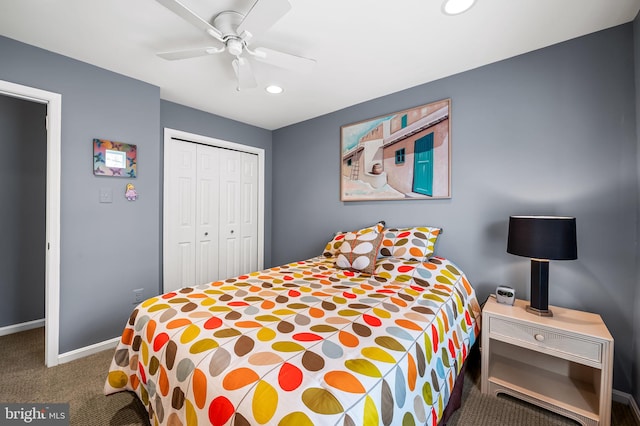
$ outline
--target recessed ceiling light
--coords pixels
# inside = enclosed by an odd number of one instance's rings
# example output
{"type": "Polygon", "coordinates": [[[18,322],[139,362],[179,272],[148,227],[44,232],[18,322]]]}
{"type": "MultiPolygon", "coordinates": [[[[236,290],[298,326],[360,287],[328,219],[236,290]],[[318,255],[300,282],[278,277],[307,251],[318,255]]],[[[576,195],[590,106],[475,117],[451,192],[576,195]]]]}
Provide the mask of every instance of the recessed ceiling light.
{"type": "Polygon", "coordinates": [[[460,14],[470,9],[474,4],[476,0],[445,0],[442,7],[443,13],[450,15],[455,15],[460,14]]]}
{"type": "Polygon", "coordinates": [[[279,94],[283,92],[283,88],[279,86],[275,85],[270,85],[266,87],[266,91],[269,93],[274,94],[279,94]]]}

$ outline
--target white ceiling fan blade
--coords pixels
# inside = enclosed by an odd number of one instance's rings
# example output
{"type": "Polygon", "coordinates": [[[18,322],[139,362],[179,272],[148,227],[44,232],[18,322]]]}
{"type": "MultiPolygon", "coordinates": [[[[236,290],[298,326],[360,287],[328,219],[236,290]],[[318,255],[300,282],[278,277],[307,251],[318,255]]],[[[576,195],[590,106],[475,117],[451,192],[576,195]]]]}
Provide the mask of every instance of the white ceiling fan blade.
{"type": "Polygon", "coordinates": [[[241,34],[245,31],[249,32],[255,38],[272,26],[290,10],[291,6],[288,0],[257,0],[251,9],[246,15],[242,22],[237,26],[237,33],[241,34]]]}
{"type": "Polygon", "coordinates": [[[193,58],[222,52],[226,49],[223,47],[218,48],[214,47],[204,47],[198,48],[174,51],[163,52],[157,53],[157,56],[167,60],[179,60],[193,58]]]}
{"type": "Polygon", "coordinates": [[[261,47],[251,51],[247,50],[250,54],[254,55],[257,60],[279,67],[302,73],[310,73],[315,66],[316,62],[314,59],[307,58],[294,55],[262,47],[261,47]]]}
{"type": "Polygon", "coordinates": [[[213,37],[222,42],[224,41],[221,33],[207,21],[203,19],[194,12],[179,1],[177,0],[156,0],[161,4],[182,18],[196,27],[206,32],[213,37]]]}
{"type": "Polygon", "coordinates": [[[257,83],[254,76],[252,69],[249,62],[246,58],[238,57],[233,60],[232,64],[237,77],[238,84],[237,89],[238,91],[246,89],[253,88],[257,87],[257,83]]]}

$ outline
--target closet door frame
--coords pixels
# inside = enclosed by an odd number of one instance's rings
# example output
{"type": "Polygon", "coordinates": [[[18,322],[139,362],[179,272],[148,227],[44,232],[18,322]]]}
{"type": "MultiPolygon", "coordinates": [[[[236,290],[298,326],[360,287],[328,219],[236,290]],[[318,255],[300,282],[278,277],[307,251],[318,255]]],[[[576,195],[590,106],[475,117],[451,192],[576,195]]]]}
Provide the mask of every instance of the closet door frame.
{"type": "Polygon", "coordinates": [[[264,216],[265,194],[265,154],[264,149],[200,135],[169,128],[164,128],[163,158],[163,238],[162,259],[163,269],[162,273],[163,277],[163,289],[164,287],[164,277],[166,272],[165,263],[171,260],[165,257],[165,249],[168,245],[167,237],[168,235],[168,225],[164,219],[167,215],[167,211],[168,207],[165,202],[167,196],[166,192],[168,187],[167,182],[167,173],[164,172],[170,165],[170,161],[168,155],[168,147],[171,139],[177,139],[182,141],[196,143],[210,146],[238,151],[257,155],[258,161],[258,196],[257,205],[258,209],[257,214],[257,242],[258,270],[264,269],[264,216]]]}

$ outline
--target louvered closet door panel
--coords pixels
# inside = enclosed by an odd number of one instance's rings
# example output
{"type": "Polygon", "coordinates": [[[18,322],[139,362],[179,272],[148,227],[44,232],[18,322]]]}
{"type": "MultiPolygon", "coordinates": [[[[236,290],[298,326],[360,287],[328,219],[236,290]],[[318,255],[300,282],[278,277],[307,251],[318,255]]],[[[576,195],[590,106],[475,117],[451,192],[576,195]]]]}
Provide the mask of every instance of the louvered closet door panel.
{"type": "Polygon", "coordinates": [[[195,284],[195,276],[196,251],[195,242],[196,216],[195,204],[197,163],[196,158],[196,145],[173,140],[169,144],[168,151],[171,167],[165,171],[167,187],[165,205],[165,220],[167,224],[165,228],[167,243],[165,250],[164,269],[164,290],[168,291],[195,284]]]}
{"type": "Polygon", "coordinates": [[[242,175],[241,170],[241,153],[236,151],[223,149],[220,152],[220,232],[219,239],[220,243],[219,256],[220,279],[230,278],[249,271],[241,271],[240,257],[241,253],[241,182],[242,175]]]}
{"type": "Polygon", "coordinates": [[[258,210],[259,164],[257,155],[223,148],[172,139],[167,145],[166,160],[170,159],[165,171],[165,205],[164,292],[224,279],[257,270],[259,266],[258,257],[258,210]]]}
{"type": "Polygon", "coordinates": [[[242,188],[241,211],[241,236],[242,240],[241,247],[241,273],[251,272],[258,269],[258,247],[257,243],[258,239],[258,204],[258,155],[246,153],[241,153],[241,163],[242,171],[241,182],[242,188]]]}
{"type": "Polygon", "coordinates": [[[218,252],[219,236],[219,185],[220,181],[219,174],[219,167],[220,149],[203,145],[197,145],[197,173],[196,228],[195,232],[196,250],[195,280],[197,284],[219,280],[218,252]]]}

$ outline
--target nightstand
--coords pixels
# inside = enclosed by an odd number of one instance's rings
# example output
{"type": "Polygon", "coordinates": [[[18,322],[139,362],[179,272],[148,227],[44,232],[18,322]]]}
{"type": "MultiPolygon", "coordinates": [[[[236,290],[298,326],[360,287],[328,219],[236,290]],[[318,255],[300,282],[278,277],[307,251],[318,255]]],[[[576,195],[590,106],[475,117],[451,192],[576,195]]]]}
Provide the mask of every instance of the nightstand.
{"type": "Polygon", "coordinates": [[[496,395],[504,393],[573,419],[584,425],[610,425],[611,413],[613,354],[614,345],[613,338],[599,315],[554,306],[550,307],[553,317],[540,317],[525,311],[526,301],[516,300],[514,306],[499,303],[491,296],[482,310],[482,356],[481,385],[482,393],[496,395]]]}

